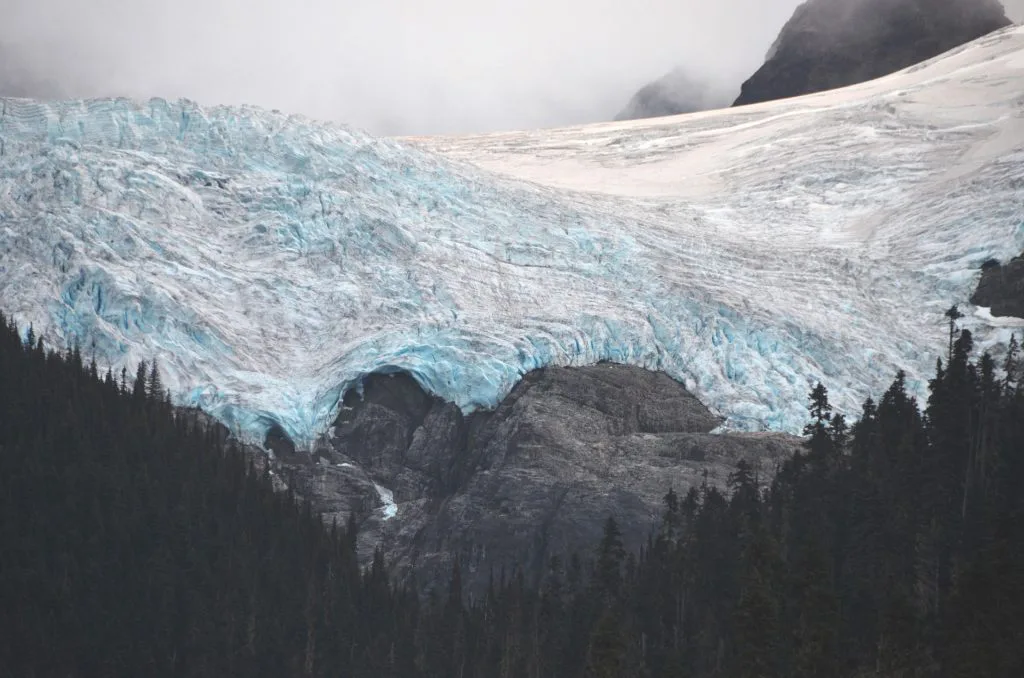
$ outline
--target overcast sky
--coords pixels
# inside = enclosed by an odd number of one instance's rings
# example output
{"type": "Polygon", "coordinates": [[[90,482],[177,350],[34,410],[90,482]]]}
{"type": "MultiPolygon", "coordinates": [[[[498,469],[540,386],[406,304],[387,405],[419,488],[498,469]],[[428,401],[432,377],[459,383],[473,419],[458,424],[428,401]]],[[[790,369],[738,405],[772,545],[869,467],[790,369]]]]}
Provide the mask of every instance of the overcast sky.
{"type": "MultiPolygon", "coordinates": [[[[799,0],[336,0],[3,0],[0,42],[9,57],[0,66],[9,78],[12,71],[47,96],[50,90],[64,96],[188,97],[203,104],[252,103],[350,124],[382,135],[464,132],[560,125],[612,119],[638,87],[679,65],[718,84],[723,101],[735,97],[740,83],[760,65],[768,48],[799,0]]],[[[1024,14],[1024,0],[1008,0],[1018,21],[1024,14]]]]}

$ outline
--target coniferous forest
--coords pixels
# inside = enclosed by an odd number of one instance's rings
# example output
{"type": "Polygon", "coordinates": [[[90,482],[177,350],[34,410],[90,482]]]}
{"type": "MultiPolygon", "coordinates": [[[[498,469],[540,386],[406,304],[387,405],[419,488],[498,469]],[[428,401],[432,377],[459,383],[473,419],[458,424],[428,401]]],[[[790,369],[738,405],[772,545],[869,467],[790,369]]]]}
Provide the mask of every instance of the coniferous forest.
{"type": "Polygon", "coordinates": [[[73,349],[56,353],[0,317],[0,675],[35,677],[122,676],[308,676],[508,678],[986,676],[1024,677],[1024,382],[1016,344],[1002,366],[986,355],[974,358],[970,332],[955,332],[922,404],[908,393],[903,374],[851,424],[832,412],[824,385],[810,393],[806,450],[785,464],[773,479],[757,478],[747,463],[737,465],[726,492],[707,486],[665,496],[665,513],[641,553],[626,553],[613,519],[594,552],[553,558],[541,590],[530,590],[517,572],[495,572],[488,595],[472,601],[462,594],[457,562],[445,595],[421,595],[413,584],[396,588],[380,555],[363,571],[355,557],[355,525],[324,525],[309,505],[287,491],[276,491],[269,470],[169,403],[156,366],[141,365],[135,375],[103,373],[73,349]]]}

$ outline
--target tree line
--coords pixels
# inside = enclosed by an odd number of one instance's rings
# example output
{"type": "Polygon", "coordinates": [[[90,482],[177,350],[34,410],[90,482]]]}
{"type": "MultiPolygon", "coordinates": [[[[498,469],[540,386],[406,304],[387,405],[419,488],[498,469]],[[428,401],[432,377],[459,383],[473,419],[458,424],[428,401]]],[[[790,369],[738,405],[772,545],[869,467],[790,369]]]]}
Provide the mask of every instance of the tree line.
{"type": "Polygon", "coordinates": [[[379,552],[368,568],[360,568],[355,553],[356,524],[325,525],[306,500],[274,489],[269,470],[170,405],[156,365],[141,365],[135,375],[101,373],[76,350],[53,351],[0,315],[0,629],[0,673],[23,676],[226,675],[508,678],[980,676],[1024,676],[1024,382],[1016,340],[1001,367],[987,354],[973,360],[972,336],[951,324],[951,343],[921,404],[909,393],[902,372],[879,400],[867,400],[855,424],[832,411],[824,385],[810,393],[806,449],[783,465],[774,478],[757,478],[750,463],[739,462],[724,491],[708,485],[666,494],[664,515],[639,553],[627,553],[612,518],[594,552],[553,558],[539,590],[526,586],[521,572],[494,572],[486,594],[472,601],[463,593],[457,560],[445,593],[421,594],[415,581],[396,587],[379,552]]]}

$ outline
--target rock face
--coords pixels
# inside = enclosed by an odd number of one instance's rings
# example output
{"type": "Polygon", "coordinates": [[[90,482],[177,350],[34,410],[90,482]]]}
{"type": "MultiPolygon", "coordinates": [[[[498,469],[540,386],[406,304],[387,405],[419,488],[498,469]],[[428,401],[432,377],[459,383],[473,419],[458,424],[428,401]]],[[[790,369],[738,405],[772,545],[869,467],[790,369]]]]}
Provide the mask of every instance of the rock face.
{"type": "Polygon", "coordinates": [[[482,592],[493,570],[520,568],[529,582],[538,582],[550,557],[590,553],[609,514],[618,520],[628,548],[638,549],[662,514],[663,498],[671,487],[681,494],[704,481],[721,486],[740,458],[751,460],[766,479],[777,464],[795,451],[800,439],[777,434],[710,434],[721,421],[678,383],[663,374],[625,366],[604,364],[585,368],[548,368],[528,374],[495,411],[464,416],[458,408],[425,393],[409,375],[371,375],[362,383],[362,393],[349,391],[332,433],[318,444],[315,464],[291,465],[291,479],[300,493],[313,497],[321,510],[343,522],[353,512],[361,523],[360,554],[368,560],[379,545],[399,577],[414,572],[420,583],[444,585],[458,557],[468,592],[482,592]]]}
{"type": "Polygon", "coordinates": [[[630,100],[624,109],[615,117],[616,121],[628,120],[684,114],[714,108],[728,102],[716,100],[706,85],[694,81],[681,69],[676,69],[661,78],[641,88],[630,100]]]}
{"type": "Polygon", "coordinates": [[[1024,318],[1024,253],[1005,264],[993,260],[986,263],[982,270],[982,275],[977,288],[970,300],[973,305],[989,307],[993,316],[1008,316],[1024,318]]]}
{"type": "Polygon", "coordinates": [[[809,0],[798,8],[784,28],[767,56],[765,64],[744,84],[735,106],[797,96],[850,85],[880,77],[928,59],[1010,24],[1003,7],[998,0],[809,0]]]}

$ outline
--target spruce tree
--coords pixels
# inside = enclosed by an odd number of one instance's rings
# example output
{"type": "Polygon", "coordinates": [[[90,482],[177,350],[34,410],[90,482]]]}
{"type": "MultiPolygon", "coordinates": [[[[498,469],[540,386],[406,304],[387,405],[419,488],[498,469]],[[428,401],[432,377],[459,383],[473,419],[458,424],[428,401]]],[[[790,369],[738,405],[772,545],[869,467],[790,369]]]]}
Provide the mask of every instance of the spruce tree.
{"type": "Polygon", "coordinates": [[[147,396],[147,365],[145,361],[140,361],[136,373],[135,379],[133,383],[132,394],[133,400],[137,402],[145,400],[147,396]]]}
{"type": "Polygon", "coordinates": [[[1021,361],[1021,350],[1015,333],[1010,338],[1003,367],[1005,375],[1005,385],[1006,395],[1010,396],[1021,382],[1021,378],[1024,373],[1024,368],[1021,361]]]}
{"type": "Polygon", "coordinates": [[[146,392],[149,399],[154,402],[162,402],[165,398],[165,394],[157,359],[154,359],[151,364],[148,376],[146,388],[146,392]]]}
{"type": "Polygon", "coordinates": [[[601,541],[598,548],[594,577],[594,586],[599,600],[605,605],[610,605],[618,599],[622,585],[622,568],[626,554],[622,543],[621,532],[613,516],[609,516],[605,522],[601,541]]]}
{"type": "Polygon", "coordinates": [[[948,352],[947,356],[949,361],[952,361],[954,342],[956,335],[956,322],[965,316],[959,310],[958,305],[954,304],[946,311],[944,315],[949,321],[949,339],[948,352]]]}

